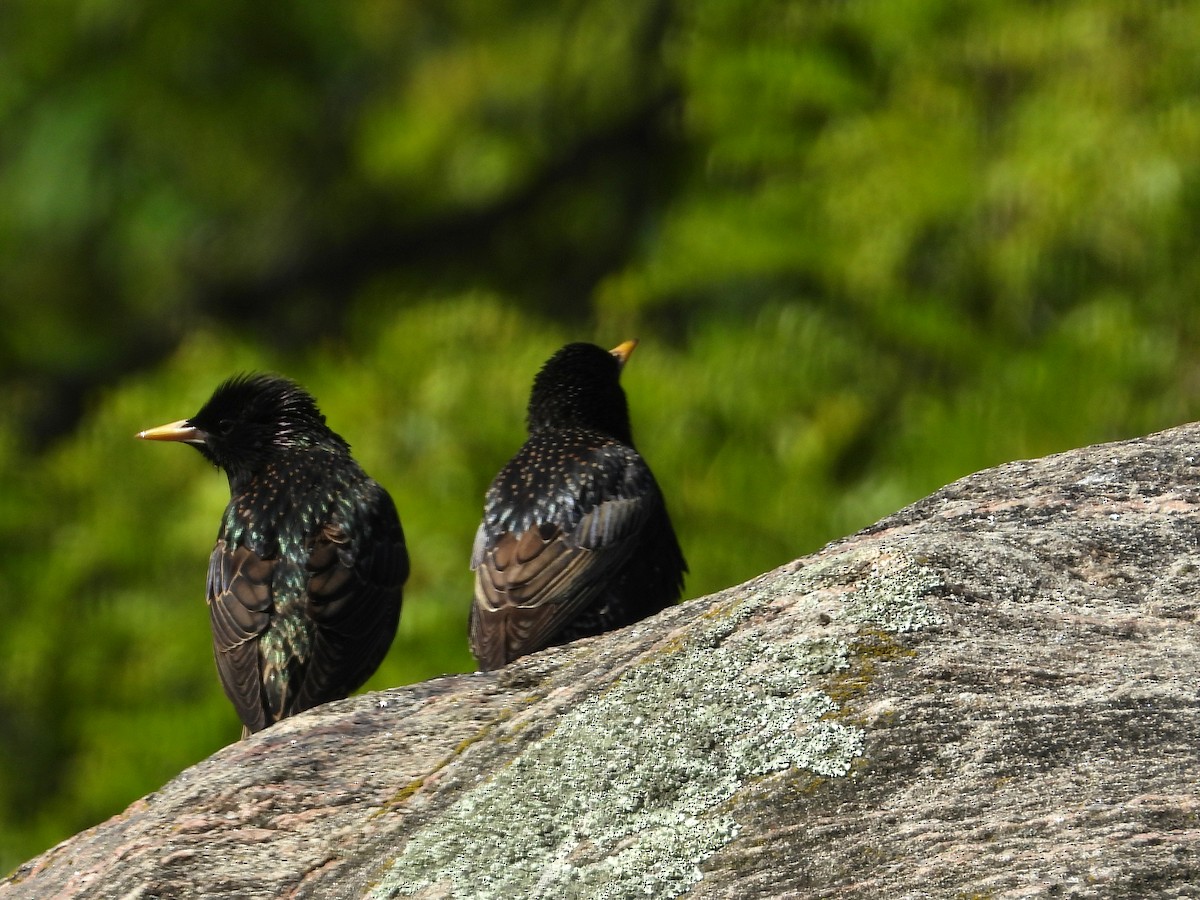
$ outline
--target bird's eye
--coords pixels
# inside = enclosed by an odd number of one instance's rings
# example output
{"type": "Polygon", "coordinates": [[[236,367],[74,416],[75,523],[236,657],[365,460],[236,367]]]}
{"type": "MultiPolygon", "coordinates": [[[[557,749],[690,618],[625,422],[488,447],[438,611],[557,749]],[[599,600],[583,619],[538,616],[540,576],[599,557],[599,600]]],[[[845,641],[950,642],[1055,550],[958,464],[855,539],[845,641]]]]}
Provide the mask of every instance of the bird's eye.
{"type": "Polygon", "coordinates": [[[217,427],[217,431],[220,435],[225,436],[229,435],[232,431],[234,427],[234,420],[226,418],[219,420],[217,427]]]}

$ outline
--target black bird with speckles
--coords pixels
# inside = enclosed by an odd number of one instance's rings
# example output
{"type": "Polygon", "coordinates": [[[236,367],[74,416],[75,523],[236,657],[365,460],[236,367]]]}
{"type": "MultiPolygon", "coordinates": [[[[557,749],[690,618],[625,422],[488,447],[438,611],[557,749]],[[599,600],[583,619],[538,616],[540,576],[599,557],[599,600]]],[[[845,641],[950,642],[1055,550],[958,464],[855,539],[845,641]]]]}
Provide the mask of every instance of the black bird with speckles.
{"type": "Polygon", "coordinates": [[[528,440],[495,478],[486,494],[483,521],[477,530],[471,563],[476,579],[469,628],[470,647],[483,670],[494,669],[540,649],[625,626],[671,606],[680,596],[686,566],[660,490],[646,462],[634,448],[626,398],[618,377],[637,341],[629,341],[609,352],[588,343],[572,343],[559,350],[536,375],[528,408],[528,440]]]}
{"type": "Polygon", "coordinates": [[[207,591],[217,669],[223,686],[244,725],[243,736],[318,704],[345,697],[368,679],[386,655],[396,631],[409,563],[402,528],[391,497],[352,458],[348,443],[328,427],[312,396],[292,381],[276,375],[250,375],[225,380],[194,417],[139,433],[141,439],[187,442],[227,474],[231,493],[208,568],[207,591]]]}

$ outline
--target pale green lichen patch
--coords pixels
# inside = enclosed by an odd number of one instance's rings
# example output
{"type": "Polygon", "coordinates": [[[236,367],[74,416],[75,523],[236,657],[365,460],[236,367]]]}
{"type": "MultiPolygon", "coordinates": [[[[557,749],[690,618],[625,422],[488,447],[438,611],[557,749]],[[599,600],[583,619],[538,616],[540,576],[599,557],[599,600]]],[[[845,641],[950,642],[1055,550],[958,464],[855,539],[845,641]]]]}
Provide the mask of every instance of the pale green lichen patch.
{"type": "Polygon", "coordinates": [[[943,584],[941,577],[936,571],[901,556],[880,560],[872,569],[869,575],[858,584],[855,591],[845,599],[845,620],[859,624],[873,624],[889,632],[901,633],[943,623],[943,619],[938,611],[925,602],[926,597],[942,588],[943,584]]]}
{"type": "Polygon", "coordinates": [[[736,820],[718,807],[750,779],[795,766],[830,777],[844,774],[862,746],[862,731],[824,717],[835,709],[827,695],[812,689],[812,677],[845,666],[845,647],[836,641],[796,641],[775,648],[750,637],[722,643],[732,626],[725,619],[675,652],[651,659],[629,672],[602,694],[569,711],[554,730],[517,757],[489,781],[468,792],[437,824],[415,833],[372,896],[408,896],[437,885],[450,888],[451,896],[513,897],[677,896],[699,880],[699,864],[736,835],[736,820]]]}
{"type": "Polygon", "coordinates": [[[873,624],[886,631],[902,633],[944,623],[941,614],[926,601],[926,597],[944,590],[944,581],[937,571],[901,551],[875,547],[868,552],[852,550],[819,559],[801,569],[780,584],[781,589],[799,595],[820,596],[822,592],[834,592],[841,604],[840,620],[848,624],[873,624]]]}
{"type": "MultiPolygon", "coordinates": [[[[737,627],[783,596],[778,588],[743,597],[668,648],[639,662],[603,692],[565,713],[554,727],[487,780],[469,790],[431,824],[414,832],[370,896],[378,898],[419,895],[484,898],[678,897],[700,880],[702,863],[736,836],[738,827],[730,800],[749,781],[790,768],[827,778],[844,776],[863,749],[864,730],[839,719],[836,701],[818,688],[828,675],[849,668],[850,647],[841,638],[802,635],[785,642],[763,640],[757,626],[737,627]]],[[[882,629],[911,630],[937,618],[920,599],[934,584],[918,566],[890,564],[866,575],[843,598],[845,623],[871,623],[882,629]]],[[[807,571],[809,591],[821,575],[807,571]]]]}

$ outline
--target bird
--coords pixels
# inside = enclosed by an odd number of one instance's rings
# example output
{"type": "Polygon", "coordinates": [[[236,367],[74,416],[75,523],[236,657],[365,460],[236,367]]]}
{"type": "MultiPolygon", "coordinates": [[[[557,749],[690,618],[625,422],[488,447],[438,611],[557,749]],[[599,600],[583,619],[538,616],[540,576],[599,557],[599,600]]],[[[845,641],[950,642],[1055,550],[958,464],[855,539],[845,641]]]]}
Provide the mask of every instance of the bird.
{"type": "Polygon", "coordinates": [[[635,338],[607,351],[592,343],[570,343],[555,352],[534,378],[527,411],[528,440],[493,479],[485,495],[483,516],[473,543],[474,594],[469,619],[469,646],[482,671],[500,668],[516,659],[539,650],[632,624],[679,601],[687,566],[657,481],[633,442],[627,399],[618,377],[638,342],[635,338]]]}
{"type": "Polygon", "coordinates": [[[221,684],[243,724],[243,738],[310,707],[347,696],[375,673],[396,634],[409,561],[403,530],[392,498],[352,457],[349,444],[328,426],[311,393],[280,374],[238,374],[222,382],[194,417],[139,432],[139,439],[188,443],[227,475],[230,493],[207,570],[206,591],[216,665],[221,684]]]}

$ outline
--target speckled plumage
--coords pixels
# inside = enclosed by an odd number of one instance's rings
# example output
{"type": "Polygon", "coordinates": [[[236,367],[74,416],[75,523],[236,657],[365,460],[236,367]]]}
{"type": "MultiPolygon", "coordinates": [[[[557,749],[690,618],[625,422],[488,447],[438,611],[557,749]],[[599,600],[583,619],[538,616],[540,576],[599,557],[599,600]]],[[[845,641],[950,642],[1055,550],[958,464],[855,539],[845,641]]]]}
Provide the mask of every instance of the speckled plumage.
{"type": "Polygon", "coordinates": [[[402,528],[390,495],[357,465],[345,440],[328,428],[311,395],[287,379],[274,375],[238,376],[223,383],[193,418],[140,433],[141,438],[188,442],[228,475],[231,497],[223,515],[208,570],[207,591],[217,669],[224,688],[249,734],[317,704],[344,697],[367,681],[387,653],[398,624],[402,593],[409,566],[402,528]]]}
{"type": "Polygon", "coordinates": [[[628,625],[678,601],[686,568],[658,483],[633,444],[626,398],[619,382],[620,371],[635,342],[629,342],[611,352],[585,343],[569,344],[552,356],[535,378],[528,410],[529,439],[492,481],[471,557],[476,582],[468,632],[471,648],[482,669],[495,669],[536,650],[628,625]]]}

